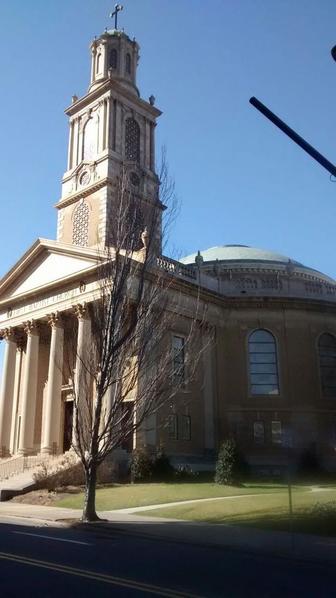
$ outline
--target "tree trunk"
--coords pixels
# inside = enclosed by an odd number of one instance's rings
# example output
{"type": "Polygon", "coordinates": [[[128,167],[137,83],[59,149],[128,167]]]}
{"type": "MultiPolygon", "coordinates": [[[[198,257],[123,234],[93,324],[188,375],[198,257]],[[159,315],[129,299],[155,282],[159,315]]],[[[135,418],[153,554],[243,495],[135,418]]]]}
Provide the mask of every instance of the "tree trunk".
{"type": "Polygon", "coordinates": [[[85,472],[85,494],[83,512],[82,516],[82,520],[86,522],[98,521],[99,518],[96,512],[95,501],[96,503],[96,491],[97,469],[97,465],[91,465],[85,472]]]}

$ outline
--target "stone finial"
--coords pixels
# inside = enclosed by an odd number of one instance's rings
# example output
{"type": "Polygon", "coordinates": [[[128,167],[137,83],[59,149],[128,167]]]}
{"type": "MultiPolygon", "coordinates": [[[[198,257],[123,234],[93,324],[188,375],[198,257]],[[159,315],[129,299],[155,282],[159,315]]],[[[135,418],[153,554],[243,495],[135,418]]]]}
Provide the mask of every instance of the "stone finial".
{"type": "Polygon", "coordinates": [[[204,259],[200,252],[200,250],[199,249],[195,258],[195,262],[198,268],[200,268],[202,266],[204,259]]]}
{"type": "Polygon", "coordinates": [[[148,231],[146,226],[144,230],[141,234],[141,240],[143,244],[143,248],[146,249],[147,249],[148,245],[149,237],[148,231]]]}
{"type": "Polygon", "coordinates": [[[287,264],[286,265],[286,271],[289,277],[293,275],[295,269],[295,265],[293,263],[291,259],[289,259],[287,264]]]}
{"type": "Polygon", "coordinates": [[[153,95],[152,94],[149,98],[149,102],[151,106],[154,106],[155,102],[155,96],[153,95]]]}
{"type": "Polygon", "coordinates": [[[78,97],[75,93],[72,97],[72,103],[73,105],[76,101],[77,103],[78,97]]]}

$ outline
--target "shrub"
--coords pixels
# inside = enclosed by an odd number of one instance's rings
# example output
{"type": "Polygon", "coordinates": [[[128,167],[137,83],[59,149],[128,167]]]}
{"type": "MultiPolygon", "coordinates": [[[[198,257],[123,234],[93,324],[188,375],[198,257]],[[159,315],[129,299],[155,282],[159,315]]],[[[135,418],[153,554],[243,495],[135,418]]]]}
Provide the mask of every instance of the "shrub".
{"type": "Polygon", "coordinates": [[[237,448],[235,441],[231,439],[228,439],[222,443],[217,459],[215,477],[215,482],[219,484],[233,485],[239,483],[243,477],[247,474],[247,465],[237,448]]]}
{"type": "Polygon", "coordinates": [[[300,460],[298,464],[298,475],[305,477],[314,477],[322,473],[321,467],[316,451],[312,445],[311,447],[305,450],[301,455],[300,460]]]}
{"type": "MultiPolygon", "coordinates": [[[[85,481],[84,472],[82,464],[74,451],[71,450],[63,455],[42,462],[33,474],[33,478],[37,489],[43,489],[54,490],[57,488],[68,486],[79,486],[83,485],[85,481]]],[[[107,459],[98,467],[97,478],[97,483],[107,483],[113,481],[116,473],[114,463],[109,459],[107,459]]]]}
{"type": "Polygon", "coordinates": [[[59,458],[54,459],[50,459],[41,463],[36,471],[34,472],[33,477],[35,484],[38,489],[44,489],[53,490],[58,487],[71,485],[75,486],[84,484],[84,474],[82,465],[74,451],[70,450],[59,458]]]}
{"type": "Polygon", "coordinates": [[[139,449],[132,451],[130,466],[131,482],[138,482],[149,481],[152,475],[153,462],[150,456],[147,451],[139,449]]]}
{"type": "Polygon", "coordinates": [[[171,464],[169,459],[162,449],[159,449],[152,462],[152,477],[153,481],[160,482],[169,481],[173,479],[175,473],[175,469],[171,464]]]}
{"type": "Polygon", "coordinates": [[[176,481],[182,482],[187,481],[194,481],[199,479],[199,472],[195,471],[192,470],[190,466],[186,465],[179,465],[175,470],[175,477],[176,481]]]}

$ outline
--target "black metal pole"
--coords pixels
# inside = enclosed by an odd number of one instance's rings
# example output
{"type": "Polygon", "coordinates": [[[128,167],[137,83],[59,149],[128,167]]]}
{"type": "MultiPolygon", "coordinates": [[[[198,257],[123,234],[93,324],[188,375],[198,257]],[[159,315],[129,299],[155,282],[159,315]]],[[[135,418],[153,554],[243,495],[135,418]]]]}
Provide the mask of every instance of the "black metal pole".
{"type": "Polygon", "coordinates": [[[249,102],[267,118],[288,136],[329,172],[336,177],[336,167],[321,154],[312,146],[300,136],[255,97],[251,97],[249,102]]]}

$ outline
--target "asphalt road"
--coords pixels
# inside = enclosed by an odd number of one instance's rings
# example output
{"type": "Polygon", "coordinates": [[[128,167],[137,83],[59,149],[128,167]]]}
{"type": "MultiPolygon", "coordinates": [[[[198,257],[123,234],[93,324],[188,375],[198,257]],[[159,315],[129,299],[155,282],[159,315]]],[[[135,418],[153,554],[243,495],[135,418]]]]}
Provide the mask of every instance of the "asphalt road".
{"type": "Polygon", "coordinates": [[[23,596],[27,598],[107,597],[160,596],[174,597],[181,596],[226,597],[306,597],[328,598],[335,595],[335,574],[331,565],[309,563],[298,560],[259,555],[222,548],[213,548],[148,538],[116,531],[111,537],[99,531],[46,527],[36,527],[11,523],[0,523],[0,598],[23,596]]]}

